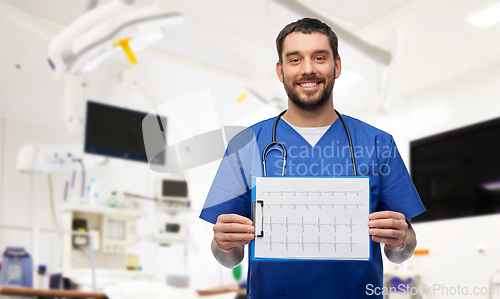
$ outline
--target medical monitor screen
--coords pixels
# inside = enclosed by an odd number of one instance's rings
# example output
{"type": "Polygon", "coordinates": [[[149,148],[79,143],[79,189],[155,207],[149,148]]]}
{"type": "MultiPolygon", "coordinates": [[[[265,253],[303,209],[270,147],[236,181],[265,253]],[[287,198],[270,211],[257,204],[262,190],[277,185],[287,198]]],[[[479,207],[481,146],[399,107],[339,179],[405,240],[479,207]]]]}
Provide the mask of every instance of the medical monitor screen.
{"type": "Polygon", "coordinates": [[[176,223],[167,223],[165,226],[165,232],[172,233],[179,233],[181,228],[180,224],[176,223]]]}
{"type": "MultiPolygon", "coordinates": [[[[85,140],[85,152],[90,153],[144,162],[148,162],[143,137],[142,123],[144,118],[147,114],[143,112],[121,108],[100,103],[88,101],[87,106],[87,110],[85,140]]],[[[157,164],[164,164],[165,159],[164,155],[157,155],[151,162],[157,164]]],[[[161,122],[166,123],[164,117],[161,122]]]]}
{"type": "Polygon", "coordinates": [[[411,142],[410,147],[410,168],[413,181],[427,211],[414,219],[414,222],[440,220],[500,213],[500,118],[492,120],[411,142]]]}
{"type": "Polygon", "coordinates": [[[125,221],[112,219],[108,219],[107,222],[107,239],[112,240],[125,240],[125,221]]]}
{"type": "Polygon", "coordinates": [[[162,196],[165,197],[187,197],[188,195],[188,187],[186,181],[167,180],[163,180],[162,183],[162,196]]]}

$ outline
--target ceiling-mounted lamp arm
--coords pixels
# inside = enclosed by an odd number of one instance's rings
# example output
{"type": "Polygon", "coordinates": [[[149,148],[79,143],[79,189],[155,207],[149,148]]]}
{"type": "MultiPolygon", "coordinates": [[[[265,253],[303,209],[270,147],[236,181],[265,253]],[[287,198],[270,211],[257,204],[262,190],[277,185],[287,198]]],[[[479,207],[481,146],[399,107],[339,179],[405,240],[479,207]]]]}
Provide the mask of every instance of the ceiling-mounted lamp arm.
{"type": "Polygon", "coordinates": [[[317,13],[301,3],[295,0],[274,0],[294,12],[300,15],[319,19],[326,23],[331,27],[334,32],[344,40],[364,53],[375,60],[385,65],[389,65],[392,59],[392,55],[389,51],[382,49],[370,44],[351,33],[327,18],[317,13]]]}
{"type": "Polygon", "coordinates": [[[285,102],[276,97],[274,97],[269,100],[265,98],[259,93],[254,89],[250,87],[247,88],[247,89],[249,93],[256,97],[259,100],[263,103],[267,105],[271,104],[276,106],[280,111],[286,109],[287,107],[285,102]]]}

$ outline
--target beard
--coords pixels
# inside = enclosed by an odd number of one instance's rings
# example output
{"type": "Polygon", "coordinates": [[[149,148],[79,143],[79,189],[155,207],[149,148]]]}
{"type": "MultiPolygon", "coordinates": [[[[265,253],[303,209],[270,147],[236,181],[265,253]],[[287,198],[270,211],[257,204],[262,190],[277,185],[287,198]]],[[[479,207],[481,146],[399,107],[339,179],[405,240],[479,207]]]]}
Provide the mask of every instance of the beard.
{"type": "MultiPolygon", "coordinates": [[[[328,100],[332,93],[335,81],[334,78],[331,82],[327,82],[324,78],[313,77],[306,77],[294,80],[292,84],[288,84],[284,83],[284,87],[287,94],[289,98],[295,105],[304,110],[313,111],[318,109],[326,104],[328,100]],[[308,91],[297,90],[297,83],[301,81],[316,81],[323,84],[323,90],[319,91],[308,92],[308,91]]],[[[333,77],[335,78],[335,71],[333,77]]]]}

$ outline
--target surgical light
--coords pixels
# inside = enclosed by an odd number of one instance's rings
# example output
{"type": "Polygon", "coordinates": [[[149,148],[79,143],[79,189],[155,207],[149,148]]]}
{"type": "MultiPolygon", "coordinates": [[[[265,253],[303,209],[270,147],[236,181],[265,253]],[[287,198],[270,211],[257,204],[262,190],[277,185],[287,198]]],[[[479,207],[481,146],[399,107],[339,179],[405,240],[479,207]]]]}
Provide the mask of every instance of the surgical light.
{"type": "Polygon", "coordinates": [[[141,5],[134,5],[134,1],[116,0],[98,7],[81,16],[54,38],[49,47],[48,62],[56,78],[63,72],[73,74],[86,73],[95,69],[112,54],[123,50],[131,63],[135,63],[135,53],[160,40],[164,37],[163,27],[183,22],[182,14],[176,10],[171,3],[175,1],[158,0],[147,6],[141,5]]]}

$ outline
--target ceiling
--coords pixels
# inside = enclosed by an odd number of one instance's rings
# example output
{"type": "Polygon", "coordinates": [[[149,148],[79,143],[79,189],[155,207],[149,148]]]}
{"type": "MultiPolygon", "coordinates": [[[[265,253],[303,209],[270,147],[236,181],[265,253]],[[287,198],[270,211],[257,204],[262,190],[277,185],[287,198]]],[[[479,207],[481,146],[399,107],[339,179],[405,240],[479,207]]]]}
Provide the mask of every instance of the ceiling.
{"type": "MultiPolygon", "coordinates": [[[[474,27],[465,21],[465,17],[479,10],[494,4],[500,0],[361,0],[300,0],[301,4],[324,16],[323,21],[336,23],[363,40],[392,53],[393,57],[390,67],[387,94],[389,99],[396,101],[413,93],[436,85],[481,68],[500,59],[500,24],[483,30],[474,27]]],[[[284,101],[285,97],[275,76],[275,65],[277,58],[275,47],[275,37],[284,25],[305,16],[292,11],[274,0],[251,0],[245,1],[223,0],[179,0],[179,6],[186,20],[181,24],[166,28],[166,38],[154,46],[154,50],[222,73],[228,76],[241,79],[250,85],[254,82],[261,85],[271,86],[284,101]]],[[[361,109],[371,109],[380,104],[380,86],[384,68],[368,56],[343,40],[343,36],[339,35],[339,50],[343,65],[343,73],[336,83],[335,94],[335,105],[344,111],[350,112],[361,109]]],[[[68,24],[90,8],[109,2],[109,0],[1,0],[21,9],[27,13],[63,25],[68,24]]],[[[151,0],[139,0],[146,3],[151,0]]]]}

